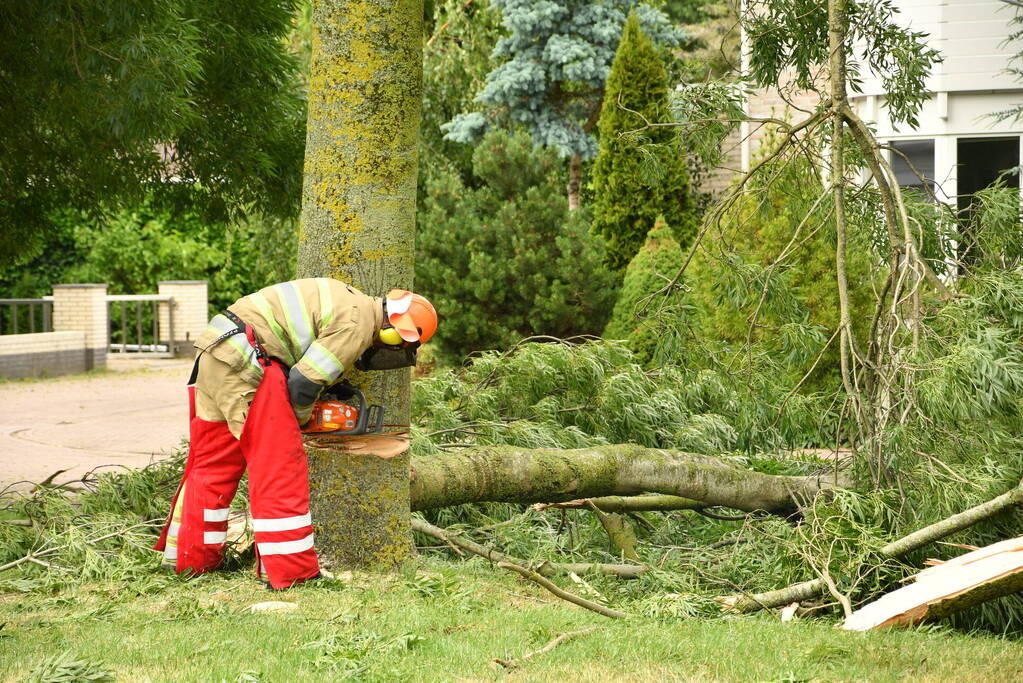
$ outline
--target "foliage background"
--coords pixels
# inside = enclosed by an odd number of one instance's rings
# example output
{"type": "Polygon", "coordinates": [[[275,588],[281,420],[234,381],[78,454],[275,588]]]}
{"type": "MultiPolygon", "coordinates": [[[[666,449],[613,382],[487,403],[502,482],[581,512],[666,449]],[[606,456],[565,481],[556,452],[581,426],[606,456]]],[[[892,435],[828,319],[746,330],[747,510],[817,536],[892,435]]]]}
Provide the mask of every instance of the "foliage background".
{"type": "Polygon", "coordinates": [[[588,216],[583,212],[570,212],[562,192],[565,175],[554,153],[535,150],[527,134],[489,133],[473,152],[471,185],[467,186],[455,170],[438,169],[428,174],[419,213],[417,236],[417,288],[426,292],[445,318],[435,337],[438,348],[456,362],[473,351],[508,348],[524,336],[541,335],[557,337],[600,333],[617,294],[617,278],[602,266],[603,246],[589,234],[588,216]]]}
{"type": "Polygon", "coordinates": [[[209,284],[209,305],[211,313],[221,310],[240,297],[272,282],[290,279],[294,274],[295,233],[293,220],[258,215],[231,223],[211,223],[195,214],[163,211],[149,202],[135,208],[118,211],[100,218],[65,210],[53,218],[53,231],[46,236],[42,254],[23,266],[0,269],[0,290],[19,298],[32,298],[50,294],[53,282],[107,282],[110,294],[156,293],[159,280],[207,280],[209,284]]]}
{"type": "Polygon", "coordinates": [[[28,4],[7,2],[0,30],[0,96],[5,104],[0,110],[0,266],[21,263],[37,254],[56,214],[70,208],[97,218],[116,207],[140,203],[147,198],[163,210],[193,212],[214,223],[253,212],[282,217],[294,215],[300,190],[304,135],[304,103],[298,88],[297,63],[285,45],[296,3],[291,0],[260,0],[239,4],[207,3],[190,0],[45,0],[28,4]]]}

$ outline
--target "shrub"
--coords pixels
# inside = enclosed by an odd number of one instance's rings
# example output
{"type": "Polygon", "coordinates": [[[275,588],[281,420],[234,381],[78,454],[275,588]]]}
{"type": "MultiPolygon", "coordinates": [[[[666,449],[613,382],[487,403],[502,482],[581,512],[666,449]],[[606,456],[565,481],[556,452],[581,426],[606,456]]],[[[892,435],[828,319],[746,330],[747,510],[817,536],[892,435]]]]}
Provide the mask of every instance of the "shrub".
{"type": "Polygon", "coordinates": [[[627,339],[637,361],[647,365],[653,360],[660,335],[658,318],[664,304],[679,304],[682,298],[677,289],[659,297],[652,296],[667,285],[679,270],[684,260],[684,253],[665,223],[661,220],[651,230],[643,247],[634,257],[626,270],[622,289],[603,336],[610,339],[627,339]]]}
{"type": "Polygon", "coordinates": [[[598,241],[588,234],[588,217],[581,212],[569,213],[563,190],[565,180],[555,155],[534,149],[527,134],[492,132],[478,145],[473,156],[474,189],[466,185],[456,171],[434,168],[427,179],[417,234],[417,288],[433,300],[443,319],[435,340],[442,352],[459,357],[475,351],[506,348],[523,337],[535,335],[566,336],[601,332],[617,292],[616,278],[602,266],[603,251],[598,241]]]}
{"type": "MultiPolygon", "coordinates": [[[[741,348],[748,342],[759,344],[798,376],[809,369],[839,323],[839,305],[835,275],[835,227],[827,198],[815,208],[814,204],[825,190],[814,168],[803,157],[780,159],[747,185],[746,192],[711,225],[684,276],[690,292],[689,299],[697,309],[696,322],[703,336],[741,348]]],[[[873,310],[872,274],[878,261],[869,244],[876,221],[870,211],[850,200],[847,260],[852,325],[860,339],[868,327],[873,310]]],[[[838,372],[838,344],[831,343],[814,372],[814,383],[838,372]]]]}

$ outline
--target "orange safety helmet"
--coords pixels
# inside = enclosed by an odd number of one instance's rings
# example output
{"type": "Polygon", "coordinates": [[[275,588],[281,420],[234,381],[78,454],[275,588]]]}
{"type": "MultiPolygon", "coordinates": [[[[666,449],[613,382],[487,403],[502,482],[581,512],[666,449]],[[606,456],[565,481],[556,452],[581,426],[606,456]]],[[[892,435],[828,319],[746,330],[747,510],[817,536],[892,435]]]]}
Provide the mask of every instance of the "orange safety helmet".
{"type": "Polygon", "coordinates": [[[432,304],[424,297],[407,290],[394,289],[389,291],[385,299],[385,309],[389,323],[405,342],[413,342],[426,343],[435,333],[438,323],[438,316],[432,304]]]}

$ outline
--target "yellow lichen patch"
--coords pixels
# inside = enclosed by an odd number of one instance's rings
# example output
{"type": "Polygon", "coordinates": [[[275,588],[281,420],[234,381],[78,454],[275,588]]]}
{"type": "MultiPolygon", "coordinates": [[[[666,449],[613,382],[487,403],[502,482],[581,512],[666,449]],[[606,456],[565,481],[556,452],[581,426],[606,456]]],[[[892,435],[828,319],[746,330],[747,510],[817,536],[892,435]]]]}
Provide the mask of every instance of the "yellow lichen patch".
{"type": "Polygon", "coordinates": [[[395,255],[395,250],[391,248],[385,248],[383,249],[364,249],[362,252],[362,256],[365,260],[372,261],[379,261],[388,259],[395,255]]]}

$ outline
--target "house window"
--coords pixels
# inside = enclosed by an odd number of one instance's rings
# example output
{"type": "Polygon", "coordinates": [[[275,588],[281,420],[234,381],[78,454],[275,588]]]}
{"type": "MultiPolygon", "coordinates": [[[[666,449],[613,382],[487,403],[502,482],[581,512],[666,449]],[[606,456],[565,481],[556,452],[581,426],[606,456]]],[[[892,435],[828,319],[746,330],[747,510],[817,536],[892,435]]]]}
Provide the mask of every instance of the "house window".
{"type": "MultiPolygon", "coordinates": [[[[961,138],[957,140],[958,185],[958,207],[960,211],[967,210],[975,193],[993,185],[1004,172],[1020,165],[1020,140],[1018,136],[994,138],[961,138]]],[[[1008,184],[1018,186],[1019,180],[1018,176],[1006,178],[1008,184]]]]}
{"type": "Polygon", "coordinates": [[[900,186],[904,189],[912,189],[928,197],[933,197],[934,193],[935,159],[935,143],[933,139],[901,140],[891,142],[891,165],[900,186]]]}
{"type": "MultiPolygon", "coordinates": [[[[991,186],[1006,172],[1020,165],[1020,138],[1016,136],[994,138],[961,138],[957,140],[957,199],[958,219],[962,240],[959,246],[959,256],[962,263],[967,264],[972,263],[971,252],[973,244],[970,234],[970,225],[974,208],[974,194],[991,186]]],[[[1007,185],[1019,187],[1019,174],[1005,176],[1004,181],[1007,185]]]]}

